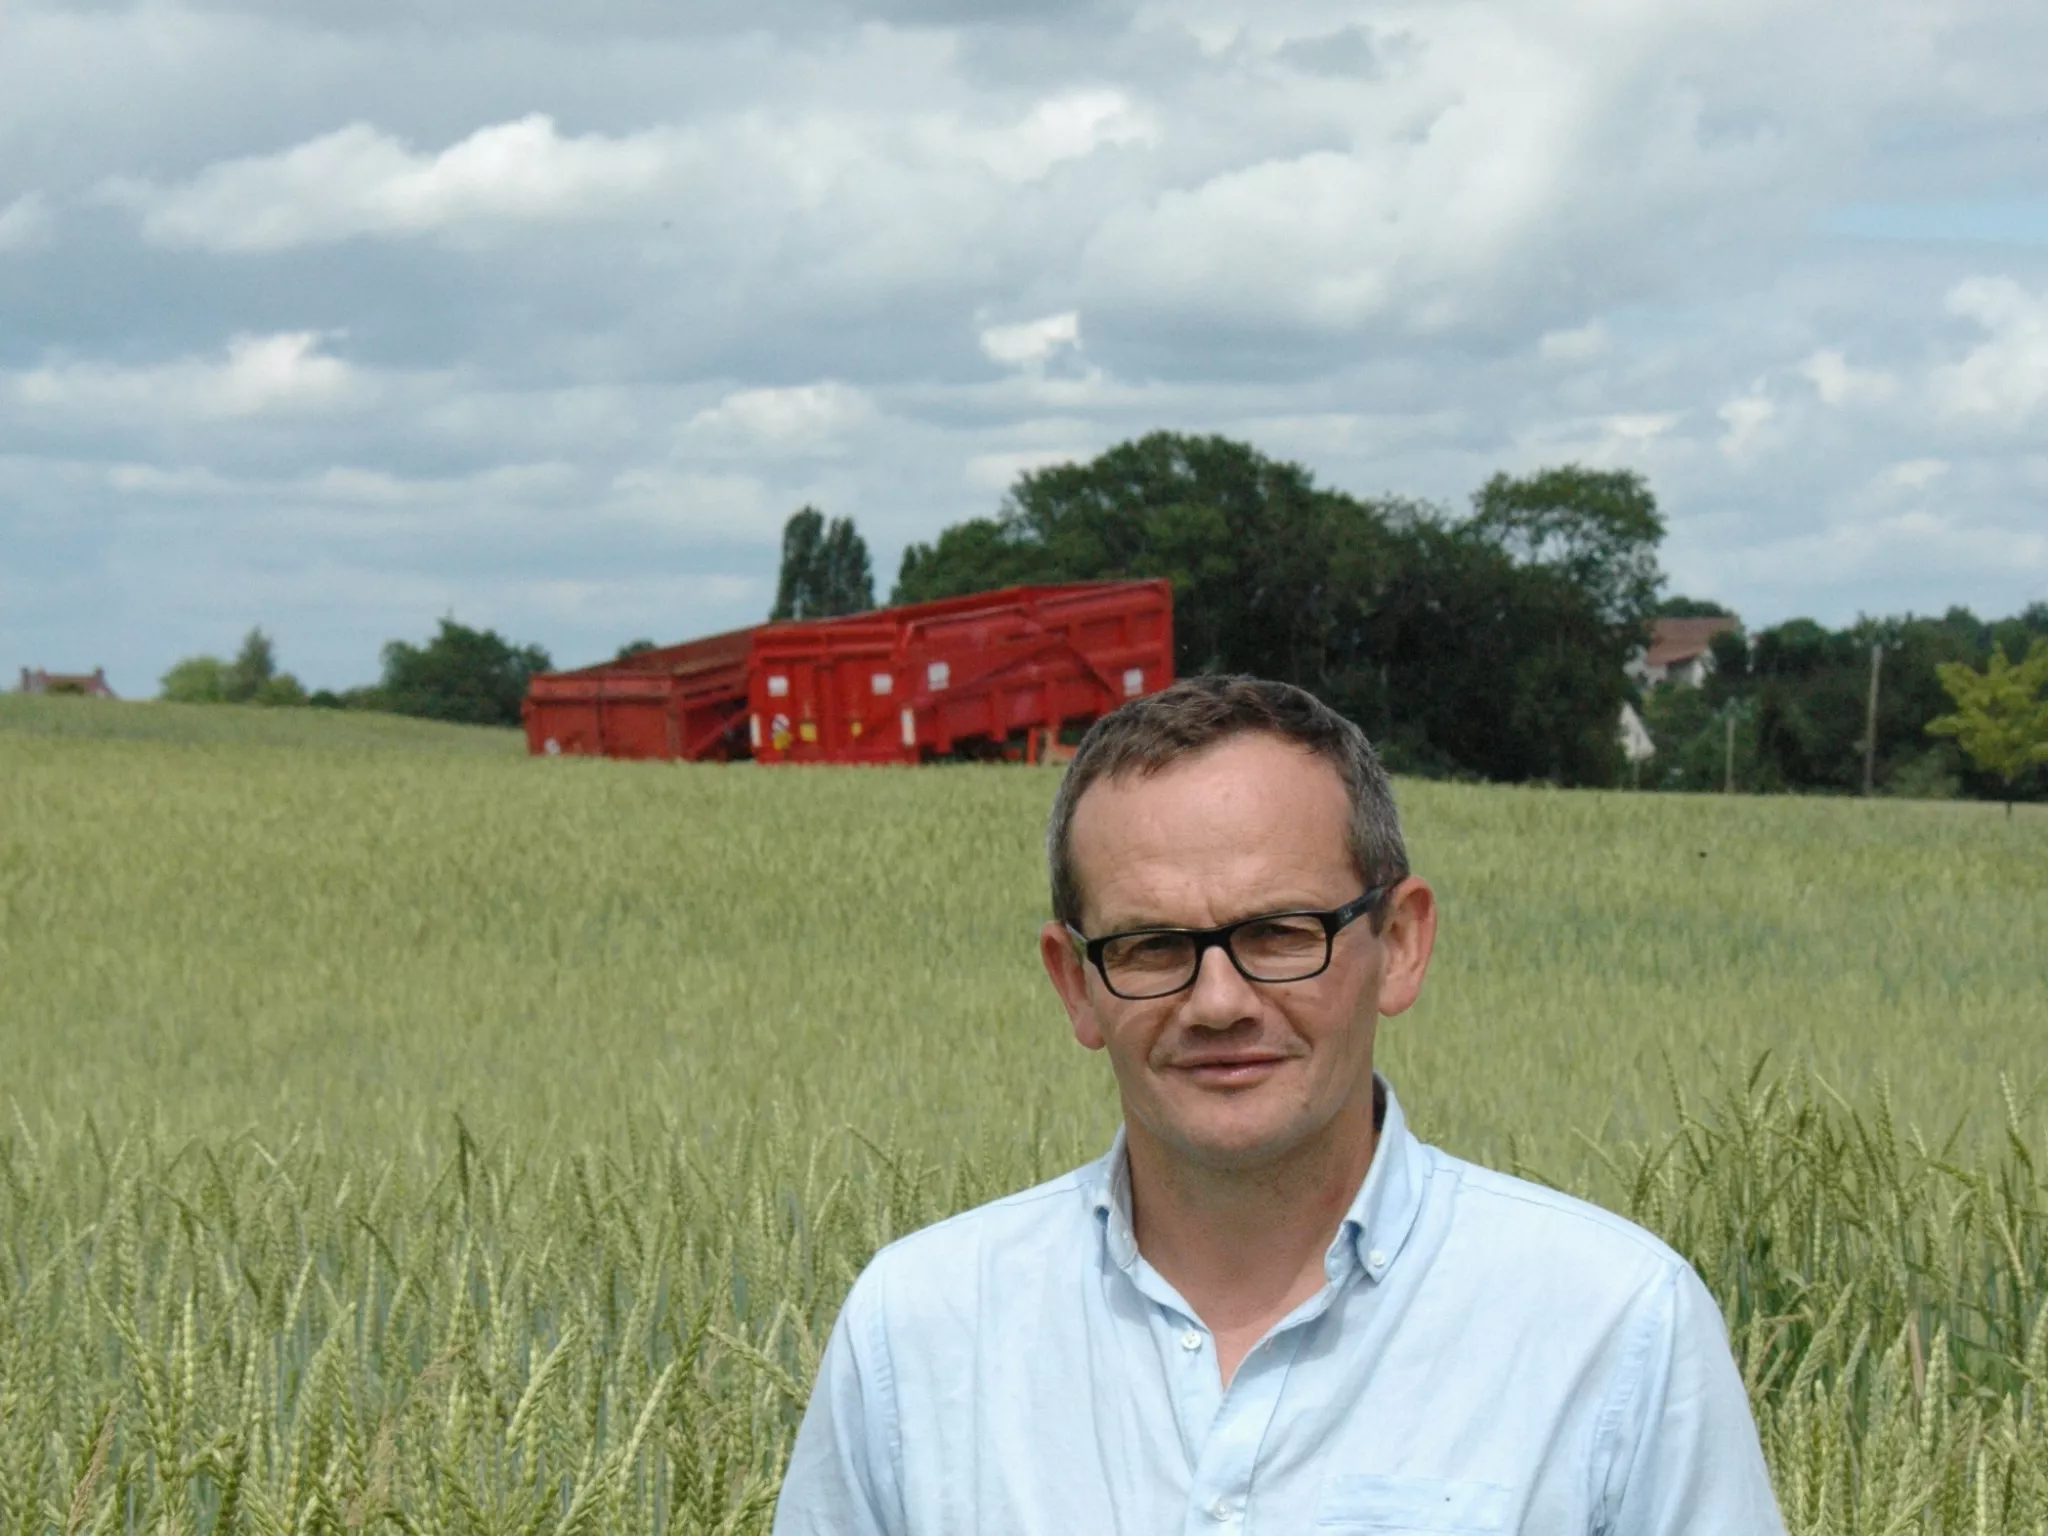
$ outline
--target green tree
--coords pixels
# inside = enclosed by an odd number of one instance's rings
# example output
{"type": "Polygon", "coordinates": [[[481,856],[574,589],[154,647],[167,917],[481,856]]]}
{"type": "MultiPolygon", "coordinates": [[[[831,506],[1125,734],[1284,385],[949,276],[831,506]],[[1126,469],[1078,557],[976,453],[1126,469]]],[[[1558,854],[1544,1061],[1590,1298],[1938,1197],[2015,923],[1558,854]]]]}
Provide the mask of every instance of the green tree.
{"type": "MultiPolygon", "coordinates": [[[[1883,647],[1874,775],[1883,793],[1929,796],[1960,792],[2000,799],[2007,791],[1995,776],[1971,766],[1951,739],[1929,740],[1927,724],[1953,707],[1939,674],[1945,663],[1982,667],[2000,634],[2031,636],[2022,617],[1988,624],[1958,606],[1937,617],[1865,618],[1838,632],[1801,618],[1759,632],[1744,674],[1743,659],[1716,643],[1717,668],[1705,687],[1717,701],[1735,693],[1754,705],[1758,730],[1753,787],[1766,791],[1852,793],[1860,788],[1872,646],[1883,647]]],[[[2013,791],[2022,799],[2035,791],[2024,782],[2013,791]]]]}
{"type": "Polygon", "coordinates": [[[821,617],[867,612],[875,606],[873,575],[869,551],[850,518],[833,519],[828,527],[820,549],[820,576],[818,584],[824,594],[820,609],[821,617]]]}
{"type": "Polygon", "coordinates": [[[1253,670],[1294,682],[1314,677],[1324,666],[1323,649],[1344,598],[1331,574],[1339,549],[1377,536],[1379,519],[1367,504],[1317,486],[1302,466],[1269,459],[1251,446],[1218,436],[1199,437],[1159,432],[1113,448],[1088,463],[1050,466],[1020,476],[995,519],[977,519],[947,530],[936,543],[906,549],[894,601],[919,601],[1027,582],[1166,577],[1174,584],[1177,667],[1182,672],[1253,670]]]}
{"type": "Polygon", "coordinates": [[[251,627],[236,657],[223,673],[223,694],[228,703],[247,703],[256,701],[275,677],[277,673],[273,641],[258,627],[251,627]]]}
{"type": "Polygon", "coordinates": [[[307,694],[294,676],[277,670],[274,643],[259,627],[251,627],[234,661],[222,671],[222,689],[224,701],[232,703],[251,703],[267,706],[293,706],[307,703],[307,694]]]}
{"type": "Polygon", "coordinates": [[[614,660],[620,662],[628,660],[635,656],[658,649],[657,643],[651,639],[639,638],[628,642],[617,650],[614,660]]]}
{"type": "Polygon", "coordinates": [[[530,677],[552,667],[547,651],[537,646],[515,646],[492,630],[475,630],[443,617],[437,634],[421,647],[396,639],[382,648],[383,675],[378,689],[384,707],[396,713],[459,723],[508,726],[520,723],[521,707],[530,677]]]}
{"type": "Polygon", "coordinates": [[[160,682],[160,698],[167,702],[212,704],[225,702],[225,675],[228,666],[218,658],[208,655],[199,655],[178,660],[163,676],[160,682]]]}
{"type": "Polygon", "coordinates": [[[1321,691],[1385,745],[1389,762],[1407,771],[1463,773],[1503,781],[1545,780],[1570,786],[1617,783],[1624,768],[1617,727],[1630,687],[1623,665],[1630,646],[1624,632],[1606,622],[1582,587],[1549,567],[1520,564],[1498,545],[1447,518],[1412,516],[1389,523],[1363,574],[1335,567],[1359,604],[1339,647],[1346,671],[1321,691]]]}
{"type": "Polygon", "coordinates": [[[906,551],[894,601],[918,601],[1026,582],[1165,576],[1174,586],[1177,669],[1181,672],[1249,671],[1303,685],[1358,721],[1401,769],[1580,784],[1613,783],[1621,770],[1616,721],[1629,688],[1621,667],[1634,636],[1606,620],[1588,591],[1563,571],[1517,558],[1494,532],[1451,520],[1429,506],[1396,499],[1366,501],[1317,485],[1306,470],[1229,439],[1160,433],[1112,448],[1091,462],[1053,466],[1021,475],[995,518],[972,519],[906,551]]]}
{"type": "Polygon", "coordinates": [[[1551,568],[1586,591],[1607,623],[1636,632],[1655,611],[1663,578],[1656,551],[1666,528],[1644,477],[1633,471],[1597,471],[1573,463],[1519,478],[1497,473],[1473,498],[1472,531],[1501,545],[1523,563],[1551,568]]]}
{"type": "Polygon", "coordinates": [[[2048,640],[2035,640],[2023,661],[2013,665],[2002,644],[1994,646],[1983,673],[1961,662],[1944,663],[1937,669],[1941,684],[1955,704],[1954,712],[1931,720],[1925,728],[1930,734],[1954,737],[1973,763],[2002,782],[2007,815],[2011,815],[2014,787],[2023,776],[2048,760],[2048,669],[2048,640]]]}
{"type": "Polygon", "coordinates": [[[777,594],[770,616],[771,621],[799,620],[864,612],[874,607],[873,579],[869,551],[850,518],[833,519],[829,524],[818,510],[807,505],[791,516],[784,528],[777,594]]]}
{"type": "Polygon", "coordinates": [[[273,641],[258,626],[247,633],[234,661],[225,663],[213,656],[195,656],[179,661],[161,680],[161,697],[170,702],[254,704],[266,706],[298,706],[308,702],[306,691],[292,674],[278,672],[273,641]]]}
{"type": "Polygon", "coordinates": [[[911,543],[903,553],[897,580],[890,597],[891,604],[913,603],[1053,579],[1051,557],[1042,547],[1018,540],[998,519],[976,517],[945,528],[932,544],[911,543]]]}
{"type": "Polygon", "coordinates": [[[1652,611],[1652,616],[1658,618],[1690,618],[1735,617],[1732,610],[1715,601],[1680,595],[1674,595],[1658,600],[1652,611]]]}

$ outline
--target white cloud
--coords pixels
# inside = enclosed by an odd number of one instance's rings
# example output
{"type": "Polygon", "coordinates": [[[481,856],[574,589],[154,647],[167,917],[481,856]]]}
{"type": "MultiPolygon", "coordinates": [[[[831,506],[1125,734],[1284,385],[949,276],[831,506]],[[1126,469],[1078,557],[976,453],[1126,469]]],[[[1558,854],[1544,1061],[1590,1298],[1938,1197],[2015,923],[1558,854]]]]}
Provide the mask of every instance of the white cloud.
{"type": "Polygon", "coordinates": [[[1975,322],[1989,335],[1960,362],[1936,369],[1930,382],[1937,405],[1949,417],[1982,419],[2014,428],[2026,422],[2048,398],[2048,295],[2034,295],[2010,278],[1973,277],[1955,286],[1946,297],[1948,311],[1975,322]]]}
{"type": "Polygon", "coordinates": [[[792,507],[783,505],[757,475],[721,474],[642,466],[624,469],[613,478],[603,505],[605,516],[662,529],[766,543],[775,538],[792,507]]]}
{"type": "MultiPolygon", "coordinates": [[[[1187,314],[1198,324],[1340,333],[1371,324],[1421,335],[1474,324],[1527,323],[1563,300],[1625,298],[1675,268],[1670,245],[1690,246],[1692,261],[1734,234],[1718,217],[1728,206],[1782,198],[1786,167],[1778,137],[1762,130],[1726,133],[1703,121],[1702,85],[1678,61],[1673,35],[1702,24],[1697,8],[1597,6],[1601,16],[1565,4],[1549,26],[1502,7],[1409,7],[1386,20],[1393,43],[1372,80],[1315,79],[1259,61],[1220,66],[1243,99],[1210,98],[1171,126],[1214,144],[1215,163],[1157,189],[1144,204],[1113,210],[1086,251],[1091,299],[1187,314]],[[1236,137],[1252,121],[1269,127],[1265,135],[1236,137]]],[[[1359,20],[1336,5],[1263,10],[1255,24],[1274,48],[1359,20]]],[[[1553,332],[1552,352],[1587,352],[1599,335],[1553,332]]]]}
{"type": "Polygon", "coordinates": [[[1809,589],[1816,583],[1830,584],[1884,578],[1901,569],[1939,574],[1951,580],[1998,570],[2048,577],[2048,533],[2010,527],[1916,507],[1896,514],[1839,520],[1819,529],[1761,542],[1727,557],[1729,569],[1769,585],[1809,589]]]}
{"type": "Polygon", "coordinates": [[[579,620],[601,623],[616,616],[623,606],[643,612],[687,613],[743,603],[765,607],[773,594],[760,579],[724,573],[680,575],[657,574],[631,579],[582,580],[570,578],[543,578],[509,583],[500,601],[557,620],[579,620]]]}
{"type": "Polygon", "coordinates": [[[1546,332],[1539,338],[1538,353],[1545,361],[1570,364],[1588,361],[1607,352],[1611,339],[1604,325],[1598,318],[1576,328],[1546,332]]]}
{"type": "Polygon", "coordinates": [[[1022,183],[1040,180],[1059,164],[1088,157],[1104,147],[1153,144],[1159,135],[1156,123],[1118,90],[1101,89],[1058,95],[1040,102],[1022,122],[1006,129],[974,135],[966,140],[975,156],[1005,181],[1022,183]]]}
{"type": "Polygon", "coordinates": [[[320,352],[321,334],[304,331],[232,337],[223,360],[188,358],[153,366],[131,367],[76,361],[54,363],[14,376],[11,393],[21,405],[41,410],[109,417],[151,419],[214,419],[329,412],[359,403],[369,391],[365,380],[345,361],[320,352]]]}
{"type": "Polygon", "coordinates": [[[446,477],[405,477],[378,469],[344,465],[330,466],[295,486],[301,494],[322,502],[382,508],[398,508],[465,503],[502,507],[505,503],[555,500],[578,480],[572,465],[553,462],[500,465],[469,475],[446,477]]]}
{"type": "Polygon", "coordinates": [[[1667,435],[1683,417],[1678,411],[1657,413],[1627,413],[1611,415],[1602,419],[1600,426],[1609,437],[1628,443],[1647,443],[1667,435]]]}
{"type": "Polygon", "coordinates": [[[992,182],[1019,186],[1041,181],[1057,167],[1109,148],[1154,143],[1157,125],[1119,90],[1096,89],[1050,95],[1012,123],[989,123],[959,111],[851,114],[820,109],[738,112],[686,128],[664,124],[621,135],[563,135],[552,116],[539,112],[481,128],[440,151],[423,151],[368,122],[356,122],[281,151],[214,162],[186,183],[163,185],[130,177],[109,177],[99,186],[102,199],[139,213],[145,239],[158,246],[233,254],[263,254],[366,237],[476,238],[481,232],[535,224],[572,224],[644,213],[698,212],[708,202],[755,202],[754,218],[824,213],[838,192],[879,196],[906,176],[927,180],[969,166],[992,182]]]}
{"type": "Polygon", "coordinates": [[[264,253],[370,235],[419,235],[469,224],[513,224],[576,219],[614,210],[645,198],[680,153],[673,134],[657,131],[616,138],[560,135],[548,115],[535,114],[483,128],[436,154],[424,154],[365,123],[352,124],[279,153],[214,163],[183,186],[165,187],[118,177],[103,185],[106,198],[141,212],[144,237],[155,245],[241,254],[264,253]]]}
{"type": "Polygon", "coordinates": [[[1928,457],[1903,461],[1890,466],[1877,477],[1880,484],[1888,488],[1913,492],[1922,490],[1947,473],[1950,467],[1946,460],[1928,457]]]}
{"type": "Polygon", "coordinates": [[[0,252],[31,249],[47,244],[54,233],[55,219],[46,199],[39,191],[31,191],[17,197],[0,209],[0,252]]]}
{"type": "Polygon", "coordinates": [[[858,520],[877,557],[992,505],[1020,472],[1161,428],[1239,436],[1345,489],[1458,503],[1491,472],[1577,460],[1643,470],[1708,590],[1758,621],[1947,606],[2006,613],[2043,593],[2039,577],[1990,554],[1928,558],[1953,532],[1899,524],[1857,565],[1782,564],[1795,540],[1932,505],[1988,527],[2037,522],[2048,475],[2027,318],[2048,280],[2030,254],[1829,233],[1840,201],[2007,198],[2040,161],[2036,113],[2048,35],[2024,0],[1690,0],[1429,6],[1412,0],[1145,0],[1132,6],[863,7],[785,0],[762,7],[433,7],[183,4],[15,7],[0,54],[6,241],[62,239],[67,261],[0,259],[0,549],[7,552],[0,652],[100,651],[143,687],[172,658],[274,622],[294,671],[360,682],[380,640],[455,610],[539,641],[566,657],[758,618],[767,588],[729,607],[633,582],[711,572],[772,584],[776,532],[804,500],[858,520]],[[1747,428],[1716,413],[1760,377],[1777,415],[1747,428]],[[138,240],[72,200],[101,186],[138,240]],[[2019,280],[1927,304],[1975,272],[2019,280]],[[1770,454],[1767,475],[1716,448],[1770,454]],[[1768,548],[1772,570],[1726,563],[1768,548]],[[293,335],[347,326],[350,343],[293,335]]]}
{"type": "Polygon", "coordinates": [[[1746,393],[1725,402],[1716,413],[1725,428],[1718,442],[1719,451],[1727,458],[1739,461],[1750,457],[1760,448],[1760,436],[1778,412],[1775,403],[1759,383],[1746,393]]]}
{"type": "Polygon", "coordinates": [[[833,380],[793,387],[751,389],[728,394],[718,404],[696,414],[684,428],[684,440],[692,446],[784,453],[814,452],[831,448],[844,433],[870,420],[875,410],[865,392],[833,380]]]}
{"type": "MultiPolygon", "coordinates": [[[[1652,474],[1658,464],[1674,454],[1685,454],[1691,447],[1686,437],[1676,431],[1686,417],[1682,411],[1622,411],[1609,414],[1533,420],[1517,429],[1510,453],[1489,452],[1485,460],[1475,462],[1460,484],[1447,489],[1456,497],[1493,470],[1504,467],[1517,471],[1542,465],[1577,461],[1601,467],[1625,467],[1652,474]]],[[[1382,481],[1380,488],[1414,494],[1409,486],[1382,481]]]]}
{"type": "Polygon", "coordinates": [[[122,494],[170,499],[215,498],[283,505],[391,510],[432,507],[488,507],[499,513],[510,504],[557,501],[579,480],[574,467],[558,461],[497,465],[473,473],[450,476],[409,476],[363,466],[333,465],[312,473],[288,476],[232,477],[207,466],[189,465],[174,467],[134,462],[116,464],[107,471],[107,483],[122,494]]]}
{"type": "Polygon", "coordinates": [[[1850,365],[1841,350],[1823,349],[1813,353],[1799,365],[1798,372],[1811,383],[1823,404],[1833,407],[1882,401],[1891,397],[1897,386],[1897,380],[1890,372],[1877,369],[1858,369],[1850,365]]]}
{"type": "Polygon", "coordinates": [[[1080,346],[1079,312],[1068,311],[1031,321],[983,329],[979,338],[981,349],[991,360],[1011,366],[1041,365],[1059,349],[1080,346]]]}
{"type": "Polygon", "coordinates": [[[111,466],[107,472],[107,482],[114,489],[125,494],[168,497],[217,496],[234,489],[231,481],[206,467],[188,466],[171,469],[143,463],[122,463],[111,466]]]}

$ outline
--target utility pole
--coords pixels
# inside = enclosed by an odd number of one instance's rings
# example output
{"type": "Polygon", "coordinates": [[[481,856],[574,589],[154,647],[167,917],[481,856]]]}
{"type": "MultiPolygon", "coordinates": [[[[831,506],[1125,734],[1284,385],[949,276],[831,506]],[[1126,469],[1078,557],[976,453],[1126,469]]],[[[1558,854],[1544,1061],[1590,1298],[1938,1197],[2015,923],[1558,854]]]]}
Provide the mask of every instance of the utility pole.
{"type": "Polygon", "coordinates": [[[1864,753],[1862,794],[1867,797],[1872,795],[1874,786],[1874,766],[1880,686],[1881,663],[1883,647],[1881,642],[1873,642],[1871,648],[1871,666],[1868,696],[1864,753]]]}

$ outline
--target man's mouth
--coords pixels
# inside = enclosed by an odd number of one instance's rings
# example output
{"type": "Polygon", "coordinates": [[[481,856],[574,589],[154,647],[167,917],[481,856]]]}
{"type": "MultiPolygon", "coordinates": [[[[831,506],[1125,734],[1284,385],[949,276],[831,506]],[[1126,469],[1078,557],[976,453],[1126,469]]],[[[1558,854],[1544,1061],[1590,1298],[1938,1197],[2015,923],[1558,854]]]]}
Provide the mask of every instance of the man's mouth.
{"type": "Polygon", "coordinates": [[[1194,1058],[1173,1063],[1173,1068],[1197,1083],[1213,1087],[1243,1087],[1262,1081],[1280,1068],[1288,1057],[1265,1053],[1246,1053],[1237,1055],[1194,1058]]]}

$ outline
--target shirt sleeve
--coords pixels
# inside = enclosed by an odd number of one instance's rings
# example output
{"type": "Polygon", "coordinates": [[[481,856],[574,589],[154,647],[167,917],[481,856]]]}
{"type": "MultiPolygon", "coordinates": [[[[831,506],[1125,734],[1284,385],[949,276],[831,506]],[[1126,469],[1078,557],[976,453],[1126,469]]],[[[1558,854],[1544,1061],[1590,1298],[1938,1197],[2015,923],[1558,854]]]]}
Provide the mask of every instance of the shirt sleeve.
{"type": "Polygon", "coordinates": [[[1639,1300],[1630,1363],[1609,1407],[1601,1441],[1606,1446],[1602,1536],[1782,1536],[1785,1529],[1773,1494],[1743,1382],[1732,1355],[1719,1310],[1694,1271],[1681,1262],[1639,1300]]]}
{"type": "Polygon", "coordinates": [[[872,1264],[853,1288],[835,1323],[796,1440],[776,1509],[772,1536],[907,1536],[897,1472],[899,1437],[882,1317],[880,1268],[872,1264]]]}

